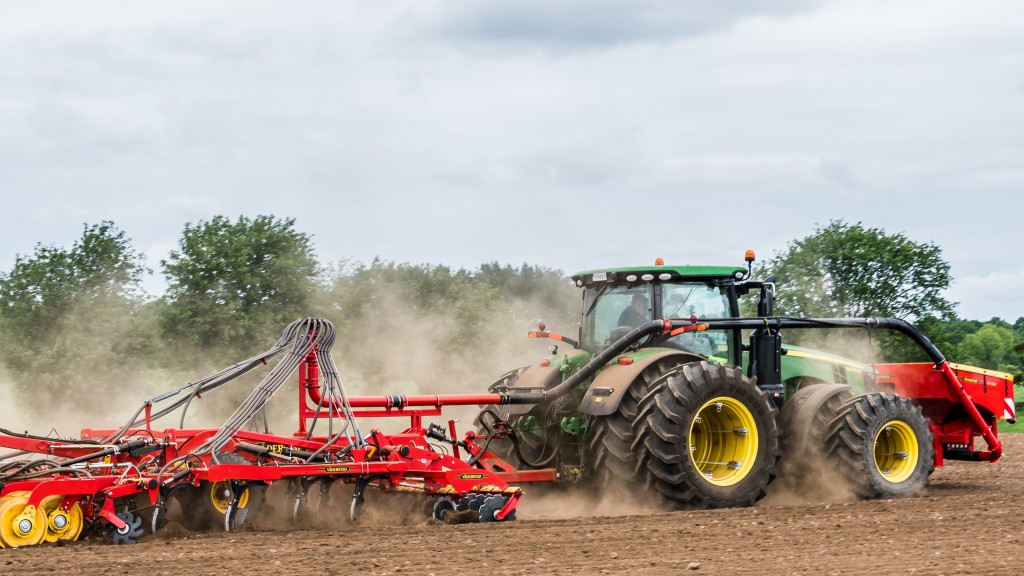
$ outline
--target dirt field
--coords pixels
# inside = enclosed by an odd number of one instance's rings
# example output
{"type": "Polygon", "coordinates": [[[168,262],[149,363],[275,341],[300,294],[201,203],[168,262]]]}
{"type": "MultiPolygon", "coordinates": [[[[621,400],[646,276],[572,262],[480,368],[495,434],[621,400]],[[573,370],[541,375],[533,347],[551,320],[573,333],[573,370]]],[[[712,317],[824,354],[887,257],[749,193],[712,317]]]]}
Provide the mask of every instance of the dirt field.
{"type": "Polygon", "coordinates": [[[405,526],[397,519],[373,521],[373,526],[321,529],[191,533],[174,526],[131,546],[116,547],[93,541],[0,551],[0,574],[145,574],[149,575],[266,574],[412,575],[487,574],[617,574],[662,575],[686,573],[743,574],[1016,574],[1024,558],[1024,518],[1020,515],[1024,482],[1024,435],[1005,436],[1006,455],[999,464],[952,462],[936,472],[925,496],[903,500],[852,502],[799,502],[799,496],[774,492],[756,508],[690,512],[627,514],[638,509],[620,502],[588,501],[570,493],[536,495],[536,488],[528,492],[515,523],[405,526]]]}

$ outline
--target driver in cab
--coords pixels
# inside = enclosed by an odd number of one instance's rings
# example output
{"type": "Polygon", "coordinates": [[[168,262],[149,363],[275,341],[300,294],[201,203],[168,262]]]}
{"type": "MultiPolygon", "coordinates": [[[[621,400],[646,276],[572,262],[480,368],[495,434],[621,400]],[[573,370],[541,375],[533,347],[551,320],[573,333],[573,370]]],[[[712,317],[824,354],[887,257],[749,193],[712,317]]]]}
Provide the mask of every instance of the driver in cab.
{"type": "Polygon", "coordinates": [[[636,327],[649,320],[650,312],[649,313],[648,301],[645,295],[637,293],[632,295],[631,305],[624,309],[620,315],[618,321],[618,326],[623,326],[636,327]]]}

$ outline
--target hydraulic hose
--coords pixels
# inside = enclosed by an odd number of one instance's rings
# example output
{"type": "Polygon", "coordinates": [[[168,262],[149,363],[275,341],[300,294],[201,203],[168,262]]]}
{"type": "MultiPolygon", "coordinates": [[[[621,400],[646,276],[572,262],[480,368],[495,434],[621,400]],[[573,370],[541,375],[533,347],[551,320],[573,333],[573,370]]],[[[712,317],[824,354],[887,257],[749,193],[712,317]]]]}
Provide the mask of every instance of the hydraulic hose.
{"type": "Polygon", "coordinates": [[[653,320],[638,326],[600,353],[575,373],[567,378],[561,383],[549,389],[539,393],[510,394],[508,404],[525,404],[540,403],[558,398],[592,376],[611,361],[616,356],[627,350],[648,335],[669,330],[671,325],[670,320],[653,320]]]}

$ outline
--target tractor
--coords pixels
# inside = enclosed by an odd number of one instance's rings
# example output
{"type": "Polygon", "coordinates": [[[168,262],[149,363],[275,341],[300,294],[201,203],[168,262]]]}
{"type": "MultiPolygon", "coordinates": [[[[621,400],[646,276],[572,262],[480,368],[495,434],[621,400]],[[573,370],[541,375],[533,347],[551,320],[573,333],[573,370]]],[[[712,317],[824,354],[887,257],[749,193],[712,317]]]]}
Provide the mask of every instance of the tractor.
{"type": "Polygon", "coordinates": [[[790,318],[773,316],[774,278],[752,280],[753,251],[746,252],[746,266],[666,266],[660,258],[652,266],[591,270],[570,277],[582,293],[582,315],[577,339],[546,331],[543,322],[528,336],[553,340],[551,355],[534,364],[507,372],[489,390],[513,399],[508,404],[483,406],[474,424],[494,459],[481,458],[486,467],[503,474],[547,471],[559,482],[579,481],[651,489],[679,508],[714,508],[752,505],[762,497],[781,468],[796,476],[823,462],[841,473],[858,496],[869,498],[919,495],[942,459],[997,460],[1002,450],[995,430],[997,417],[1014,421],[1012,376],[950,363],[920,331],[903,320],[887,318],[790,318]],[[867,365],[832,354],[782,344],[781,330],[812,328],[894,330],[912,338],[932,362],[867,365]],[[756,316],[741,317],[741,297],[756,293],[756,316]],[[981,436],[990,450],[975,450],[975,439],[981,436]]]}

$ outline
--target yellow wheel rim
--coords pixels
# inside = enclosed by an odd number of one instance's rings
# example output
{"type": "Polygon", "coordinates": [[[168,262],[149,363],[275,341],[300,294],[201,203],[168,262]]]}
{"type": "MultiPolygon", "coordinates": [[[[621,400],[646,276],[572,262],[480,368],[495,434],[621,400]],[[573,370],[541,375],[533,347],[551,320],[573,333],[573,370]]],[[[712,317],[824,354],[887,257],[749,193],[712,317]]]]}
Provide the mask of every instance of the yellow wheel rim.
{"type": "Polygon", "coordinates": [[[41,544],[46,534],[46,527],[45,516],[33,506],[27,506],[29,492],[17,492],[0,499],[0,540],[4,547],[12,548],[41,544]]]}
{"type": "MultiPolygon", "coordinates": [[[[210,499],[213,505],[220,514],[227,514],[227,509],[230,503],[230,486],[228,482],[221,481],[212,484],[210,490],[210,499]]],[[[248,502],[249,490],[245,490],[239,499],[238,508],[245,508],[248,502]]]]}
{"type": "Polygon", "coordinates": [[[873,457],[876,468],[885,479],[893,483],[903,482],[911,477],[916,469],[920,455],[920,449],[917,437],[912,428],[903,421],[894,420],[885,424],[876,435],[874,440],[873,457]]]}
{"type": "Polygon", "coordinates": [[[689,441],[692,462],[702,477],[715,486],[731,486],[743,480],[753,467],[758,452],[758,432],[754,416],[743,403],[731,397],[717,397],[707,402],[699,409],[690,426],[689,441]]]}
{"type": "Polygon", "coordinates": [[[68,511],[63,511],[58,508],[63,500],[63,495],[53,495],[43,499],[40,505],[40,509],[46,518],[46,533],[44,540],[51,543],[59,540],[72,541],[76,540],[81,533],[84,526],[83,516],[81,508],[77,501],[68,511]]]}

